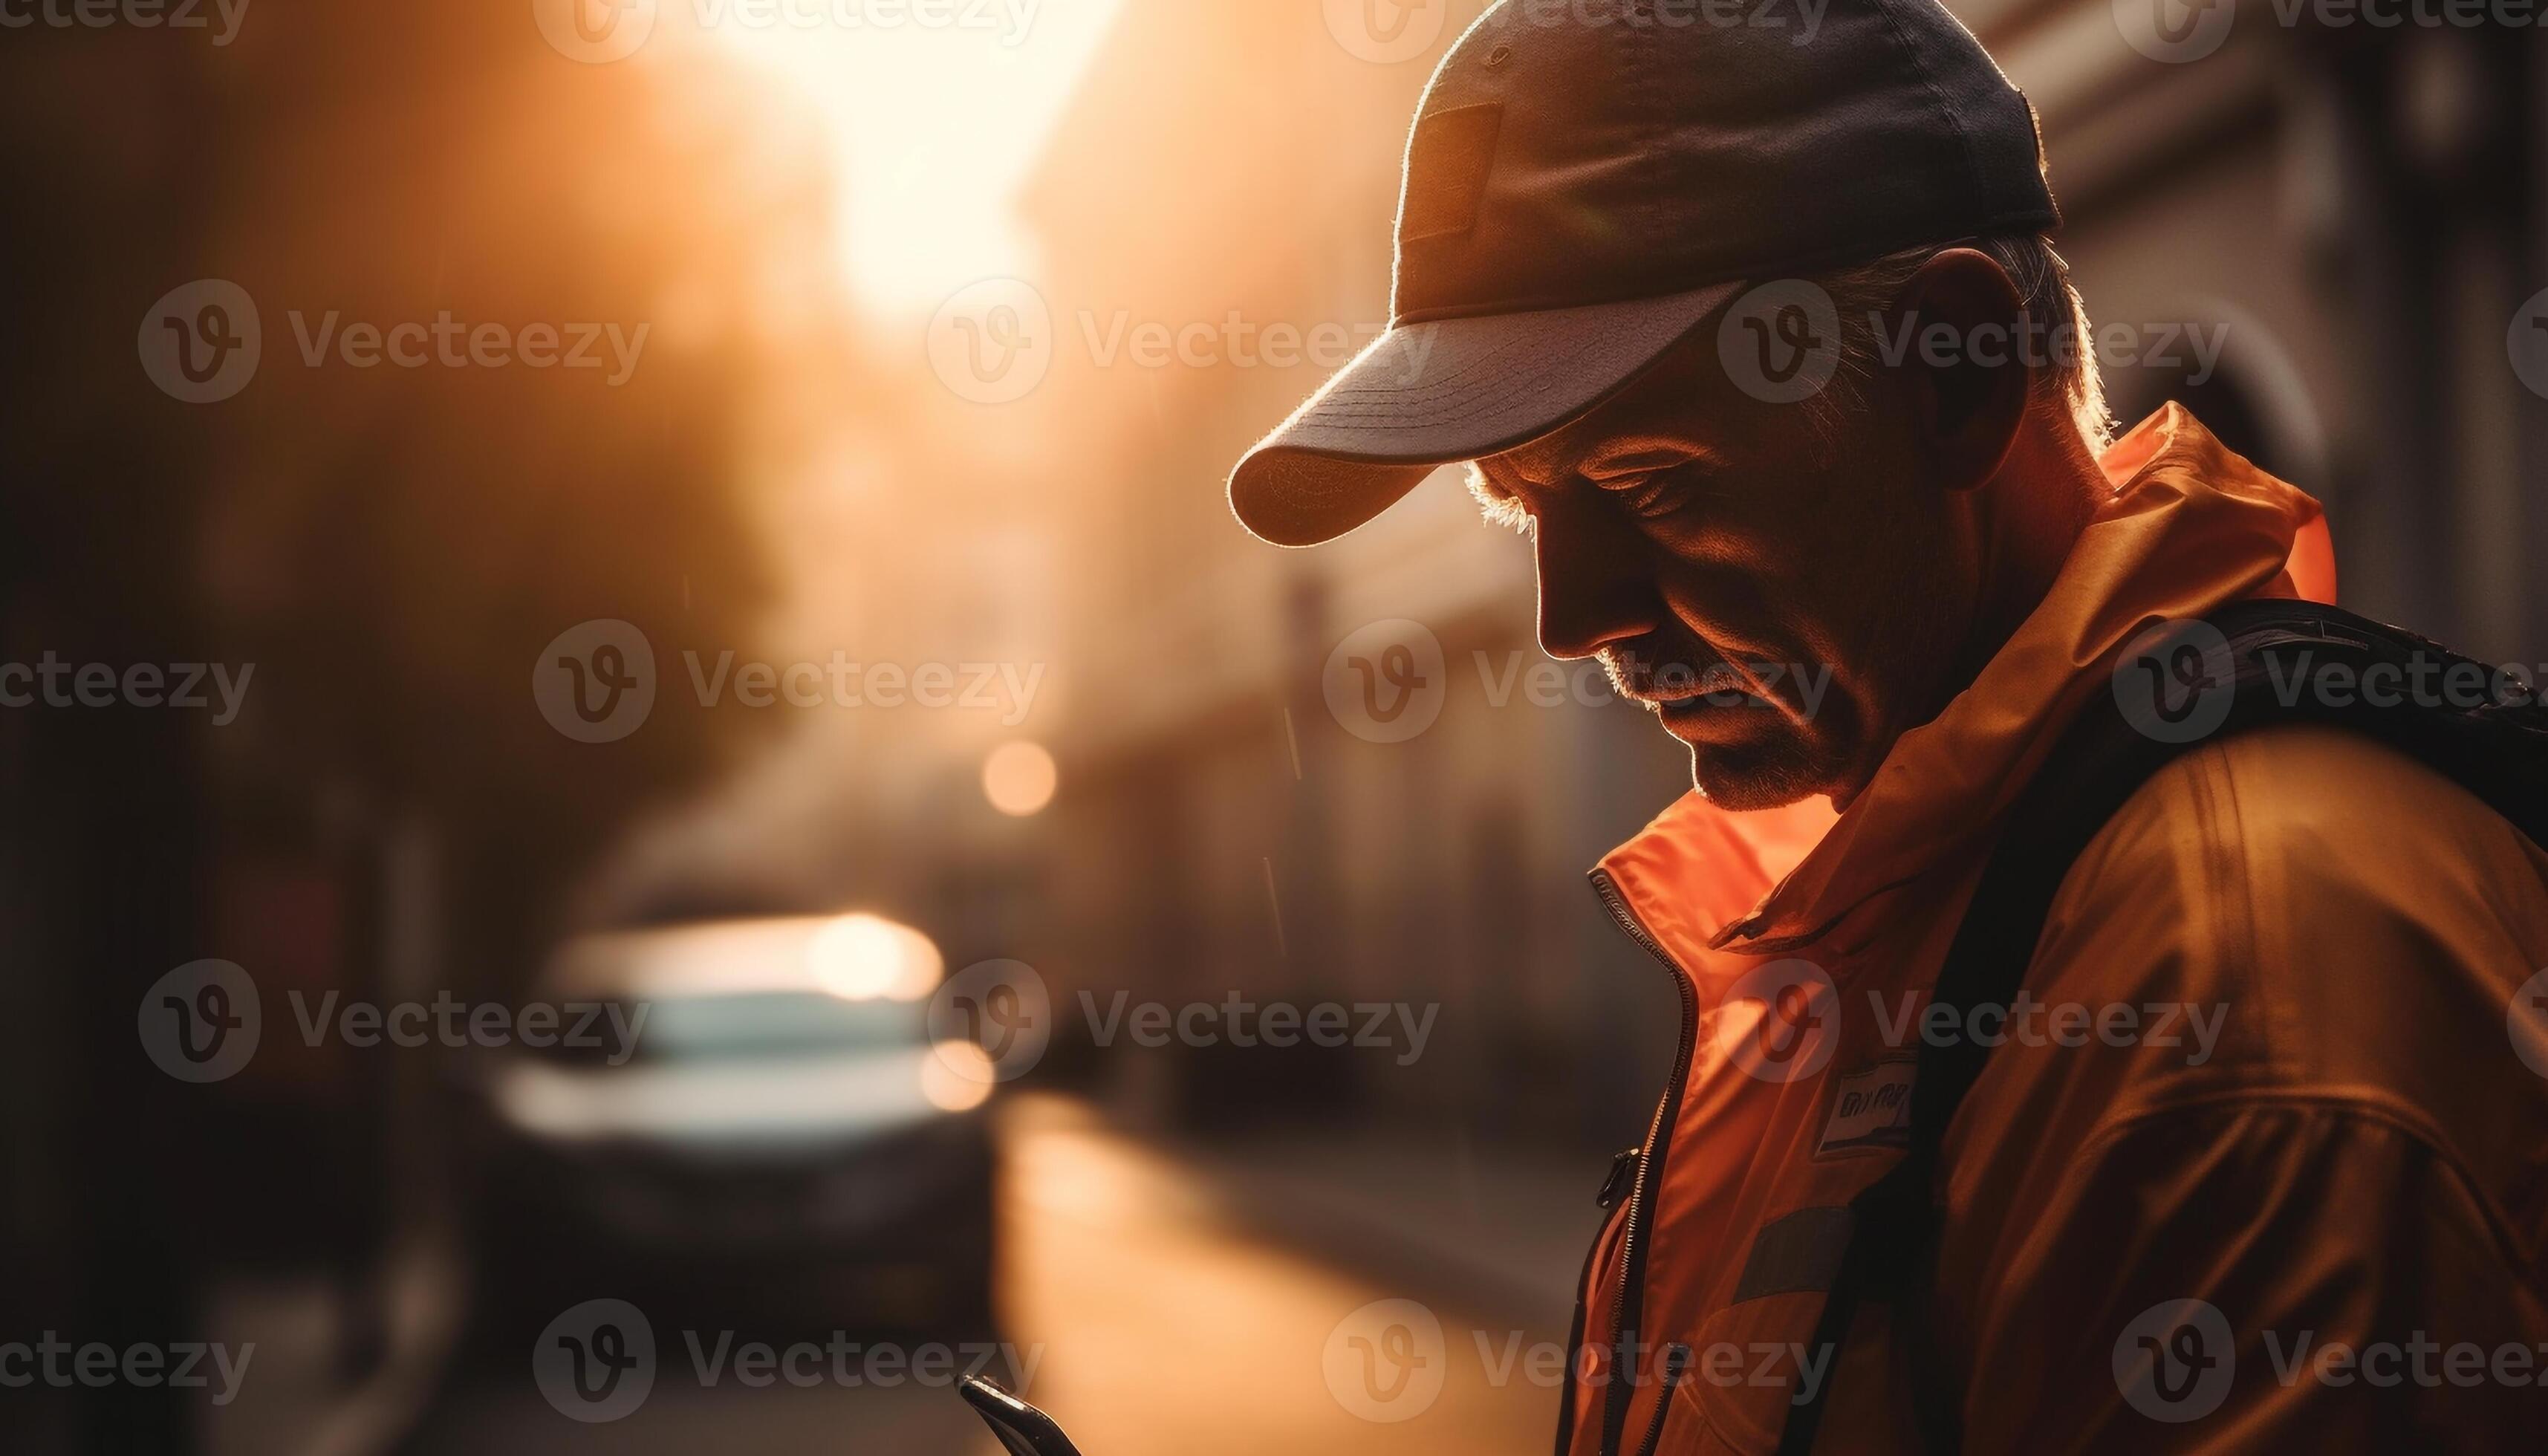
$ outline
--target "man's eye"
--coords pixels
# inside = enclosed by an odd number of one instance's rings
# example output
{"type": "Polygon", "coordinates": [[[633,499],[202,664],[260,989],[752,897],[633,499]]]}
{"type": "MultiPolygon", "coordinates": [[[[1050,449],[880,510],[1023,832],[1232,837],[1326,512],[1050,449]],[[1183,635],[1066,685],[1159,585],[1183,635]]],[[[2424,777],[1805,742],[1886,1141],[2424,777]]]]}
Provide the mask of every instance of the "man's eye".
{"type": "Polygon", "coordinates": [[[1687,504],[1693,494],[1687,472],[1676,470],[1635,477],[1604,484],[1604,489],[1613,494],[1629,514],[1642,518],[1656,518],[1670,515],[1687,504]]]}
{"type": "Polygon", "coordinates": [[[1659,469],[1621,476],[1601,482],[1602,489],[1618,500],[1623,511],[1637,519],[1665,518],[1703,502],[1715,490],[1719,480],[1710,462],[1688,460],[1659,469]]]}

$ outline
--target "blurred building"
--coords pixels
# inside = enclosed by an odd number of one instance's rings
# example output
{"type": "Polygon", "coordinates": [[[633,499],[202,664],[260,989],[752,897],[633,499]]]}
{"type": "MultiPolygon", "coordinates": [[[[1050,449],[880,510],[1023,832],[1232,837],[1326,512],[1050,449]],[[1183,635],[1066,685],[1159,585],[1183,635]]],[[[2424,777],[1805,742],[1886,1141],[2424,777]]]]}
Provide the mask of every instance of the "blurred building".
{"type": "MultiPolygon", "coordinates": [[[[1330,360],[1277,368],[1237,341],[1273,325],[1344,325],[1358,346],[1386,317],[1401,137],[1430,68],[1479,6],[1454,5],[1434,44],[1395,64],[1359,59],[1307,0],[1130,1],[1028,200],[1058,338],[1053,374],[1034,405],[1053,446],[1033,493],[1057,519],[1060,632],[1072,670],[1053,856],[1055,993],[1130,988],[1136,1000],[1372,999],[1440,1004],[1436,1045],[1411,1068],[1374,1057],[1251,1059],[1224,1049],[1105,1060],[1122,1095],[1191,1115],[1344,1104],[1478,1132],[1635,1136],[1669,1050],[1666,984],[1593,904],[1581,872],[1686,785],[1683,754],[1617,701],[1539,707],[1499,674],[1535,665],[1525,543],[1481,525],[1461,490],[1439,479],[1343,543],[1280,553],[1244,536],[1221,497],[1229,462],[1325,376],[1330,360]],[[1328,655],[1369,623],[1405,618],[1425,626],[1443,653],[1440,719],[1406,742],[1371,742],[1326,701],[1328,655]],[[1130,342],[1145,322],[1179,330],[1185,357],[1144,364],[1130,342]]],[[[2538,223],[2542,42],[2459,31],[2286,31],[2263,10],[2201,63],[2162,64],[2126,45],[2107,0],[1974,0],[1957,7],[2041,109],[2070,255],[2094,318],[2133,324],[2145,342],[2182,323],[2224,340],[2218,362],[2109,371],[2126,424],[2177,396],[2237,447],[2329,502],[2350,604],[2507,658],[2548,629],[2548,597],[2520,569],[2548,540],[2548,508],[2518,484],[2548,453],[2548,415],[2508,366],[2505,331],[2548,274],[2538,223]]]]}

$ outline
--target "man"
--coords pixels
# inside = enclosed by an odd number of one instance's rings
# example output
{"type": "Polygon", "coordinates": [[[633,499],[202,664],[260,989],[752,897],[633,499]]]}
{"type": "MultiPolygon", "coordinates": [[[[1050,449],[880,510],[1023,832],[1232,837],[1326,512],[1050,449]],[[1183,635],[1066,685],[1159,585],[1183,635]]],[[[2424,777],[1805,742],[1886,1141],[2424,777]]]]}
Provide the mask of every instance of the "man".
{"type": "Polygon", "coordinates": [[[1595,886],[1684,993],[1683,1054],[1641,1153],[1623,1155],[1587,1277],[1560,1452],[1905,1451],[1945,1441],[1985,1452],[2532,1450],[2548,1407],[2548,1063],[2529,1005],[2547,1006],[2548,855],[2468,787],[2371,735],[2298,720],[2192,745],[2136,787],[2065,867],[2015,999],[1970,1016],[1921,1017],[2011,817],[2074,720],[2129,693],[2119,670],[2146,629],[2257,599],[2329,600],[2333,558],[2316,502],[2230,453],[2174,406],[2111,443],[2077,300],[2045,234],[2057,224],[2030,107],[1935,0],[1837,0],[1811,43],[1672,5],[1556,6],[1506,0],[1445,56],[1408,144],[1393,329],[1239,463],[1228,488],[1239,518],[1268,541],[1305,546],[1365,522],[1444,464],[1467,462],[1486,512],[1531,535],[1545,649],[1598,660],[1689,749],[1696,790],[1600,864],[1595,886]],[[1906,1159],[1906,1112],[1930,1045],[1992,1046],[1921,1180],[1939,1221],[1897,1298],[1840,1302],[1860,1198],[1906,1159]],[[1818,712],[1774,663],[1831,673],[1818,712]]]}

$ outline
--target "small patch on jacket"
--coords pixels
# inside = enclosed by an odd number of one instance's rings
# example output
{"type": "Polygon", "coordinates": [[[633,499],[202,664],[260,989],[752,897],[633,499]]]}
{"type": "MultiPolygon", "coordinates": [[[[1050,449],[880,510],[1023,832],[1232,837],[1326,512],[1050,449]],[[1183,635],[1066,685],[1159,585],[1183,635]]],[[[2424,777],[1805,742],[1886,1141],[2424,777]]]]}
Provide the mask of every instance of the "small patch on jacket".
{"type": "Polygon", "coordinates": [[[1839,1078],[1829,1115],[1814,1154],[1816,1158],[1868,1147],[1907,1148],[1910,1138],[1910,1094],[1916,1071],[1916,1061],[1905,1058],[1881,1061],[1870,1069],[1839,1078]]]}

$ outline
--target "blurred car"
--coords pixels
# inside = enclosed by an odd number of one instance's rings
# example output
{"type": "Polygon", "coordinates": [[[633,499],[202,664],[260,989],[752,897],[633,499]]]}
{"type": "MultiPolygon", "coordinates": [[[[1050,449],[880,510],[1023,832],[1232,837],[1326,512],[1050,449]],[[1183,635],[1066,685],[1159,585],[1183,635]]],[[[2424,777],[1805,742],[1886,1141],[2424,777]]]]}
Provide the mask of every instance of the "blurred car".
{"type": "Polygon", "coordinates": [[[477,1237],[489,1289],[534,1313],[555,1301],[606,1296],[808,1314],[825,1320],[989,1328],[996,1160],[985,1109],[993,1084],[989,1059],[968,1041],[933,1042],[925,1006],[944,965],[926,935],[871,915],[738,920],[589,935],[563,946],[524,1003],[561,1008],[560,1032],[584,1025],[580,1045],[509,1048],[493,1059],[484,1088],[493,1138],[477,1237]]]}

